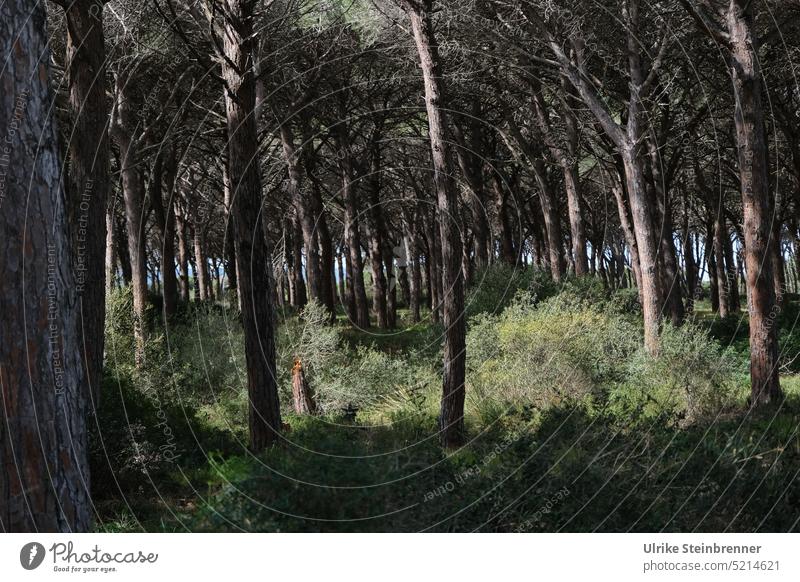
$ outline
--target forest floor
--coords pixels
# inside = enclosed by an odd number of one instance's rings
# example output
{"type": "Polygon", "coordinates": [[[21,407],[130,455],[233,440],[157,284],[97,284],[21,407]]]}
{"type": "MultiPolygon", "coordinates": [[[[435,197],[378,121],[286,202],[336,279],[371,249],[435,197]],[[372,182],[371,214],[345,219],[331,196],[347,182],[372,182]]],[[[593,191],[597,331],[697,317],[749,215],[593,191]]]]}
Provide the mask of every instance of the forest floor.
{"type": "Polygon", "coordinates": [[[466,429],[468,443],[458,451],[443,452],[436,436],[441,347],[439,327],[428,321],[412,325],[403,311],[398,331],[357,333],[344,323],[324,326],[311,308],[302,318],[286,313],[280,326],[278,367],[282,402],[289,402],[289,372],[294,355],[301,355],[324,414],[302,418],[285,411],[285,442],[257,457],[248,453],[241,331],[231,313],[218,307],[191,308],[168,332],[153,324],[145,370],[135,370],[129,360],[130,331],[124,317],[130,298],[120,294],[110,305],[105,394],[91,441],[94,498],[99,531],[797,531],[800,518],[800,381],[795,359],[800,350],[796,298],[790,300],[779,320],[786,401],[752,412],[747,405],[747,320],[740,314],[721,321],[701,302],[686,327],[665,329],[658,360],[643,354],[638,317],[630,292],[608,293],[590,284],[572,282],[556,289],[532,277],[512,278],[499,272],[484,278],[482,288],[470,292],[466,429]]]}

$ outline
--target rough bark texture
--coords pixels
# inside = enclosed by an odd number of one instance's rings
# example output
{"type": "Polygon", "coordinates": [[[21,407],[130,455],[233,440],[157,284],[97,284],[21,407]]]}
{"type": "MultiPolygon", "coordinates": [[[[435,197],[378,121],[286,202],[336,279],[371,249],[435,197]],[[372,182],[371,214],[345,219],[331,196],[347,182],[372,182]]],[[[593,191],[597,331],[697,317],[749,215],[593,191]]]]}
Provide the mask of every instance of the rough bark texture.
{"type": "Polygon", "coordinates": [[[762,78],[757,55],[758,42],[753,29],[753,3],[742,0],[730,0],[726,21],[731,50],[730,65],[735,101],[735,121],[744,222],[745,259],[746,264],[751,358],[750,368],[752,405],[764,404],[782,397],[778,373],[778,347],[775,318],[777,314],[770,243],[772,228],[770,223],[774,202],[769,186],[769,173],[761,91],[762,78]]]}
{"type": "Polygon", "coordinates": [[[271,265],[260,218],[262,200],[261,183],[257,161],[258,141],[253,109],[255,105],[255,86],[252,67],[253,3],[245,0],[226,0],[227,13],[223,46],[226,59],[222,68],[227,87],[226,102],[230,180],[232,189],[232,215],[234,226],[238,280],[242,305],[242,320],[245,338],[245,352],[248,380],[250,449],[257,452],[275,442],[282,427],[276,379],[274,323],[271,287],[271,265]]]}
{"type": "Polygon", "coordinates": [[[64,187],[60,180],[60,159],[51,90],[48,86],[50,57],[47,47],[44,3],[21,0],[0,5],[0,54],[7,56],[2,74],[3,90],[0,94],[0,131],[4,137],[0,149],[0,173],[3,179],[0,194],[0,237],[3,242],[0,254],[0,411],[0,530],[7,532],[81,532],[91,529],[86,419],[88,390],[80,350],[79,306],[70,248],[64,187]]]}
{"type": "Polygon", "coordinates": [[[410,19],[422,70],[425,87],[425,97],[434,170],[434,182],[436,187],[442,260],[443,316],[445,330],[443,390],[439,423],[442,444],[446,447],[457,447],[464,441],[465,355],[464,285],[462,280],[460,238],[458,215],[458,199],[449,168],[447,120],[444,112],[447,108],[437,46],[431,19],[432,1],[404,2],[410,19]]]}
{"type": "Polygon", "coordinates": [[[69,177],[67,207],[72,238],[73,262],[81,312],[81,351],[94,406],[99,404],[104,347],[105,303],[105,280],[106,207],[110,185],[109,172],[109,147],[106,128],[109,114],[106,92],[105,42],[103,31],[103,4],[98,0],[77,0],[66,5],[68,78],[70,113],[74,123],[69,134],[69,177]]]}

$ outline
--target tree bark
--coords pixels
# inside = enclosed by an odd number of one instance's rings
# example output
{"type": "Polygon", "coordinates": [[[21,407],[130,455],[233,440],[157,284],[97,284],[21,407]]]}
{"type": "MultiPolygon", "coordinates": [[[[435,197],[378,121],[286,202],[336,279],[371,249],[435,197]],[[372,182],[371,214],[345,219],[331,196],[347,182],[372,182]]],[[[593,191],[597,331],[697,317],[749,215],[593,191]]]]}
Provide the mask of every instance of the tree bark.
{"type": "MultiPolygon", "coordinates": [[[[80,313],[66,211],[67,202],[61,176],[61,162],[52,95],[48,85],[50,60],[44,3],[21,0],[0,5],[0,53],[7,57],[4,63],[4,87],[0,95],[0,123],[5,141],[0,146],[0,209],[0,236],[3,242],[0,254],[0,338],[0,464],[0,530],[7,532],[88,532],[92,524],[86,426],[88,384],[82,363],[80,313]]],[[[102,269],[102,253],[94,267],[102,269]]],[[[106,207],[99,205],[101,216],[106,207]]]]}
{"type": "Polygon", "coordinates": [[[104,348],[105,304],[105,273],[104,264],[106,236],[106,208],[110,186],[109,169],[109,149],[106,129],[109,111],[106,95],[105,43],[103,29],[103,3],[98,0],[79,0],[64,4],[67,27],[67,59],[70,113],[74,124],[70,134],[69,151],[70,163],[67,205],[69,222],[72,226],[73,261],[81,313],[81,353],[88,373],[87,380],[95,408],[99,403],[104,348]]]}
{"type": "Polygon", "coordinates": [[[115,109],[110,128],[113,137],[119,147],[128,249],[132,276],[133,305],[134,311],[135,361],[138,368],[144,364],[146,334],[145,325],[145,312],[147,304],[147,270],[144,228],[144,217],[145,183],[138,165],[140,161],[138,137],[136,133],[139,123],[130,103],[128,83],[130,79],[118,74],[116,80],[116,100],[115,109]]]}
{"type": "Polygon", "coordinates": [[[238,279],[242,304],[242,320],[244,331],[249,403],[249,448],[257,453],[277,441],[282,425],[276,379],[274,317],[270,253],[267,247],[261,219],[262,189],[258,165],[258,139],[254,115],[255,89],[252,61],[253,13],[254,2],[248,0],[226,0],[226,15],[223,48],[226,57],[221,66],[227,87],[226,100],[229,175],[232,189],[232,206],[238,279]]]}
{"type": "Polygon", "coordinates": [[[744,223],[744,237],[750,331],[751,371],[751,401],[754,406],[779,400],[782,396],[779,380],[776,314],[776,292],[774,285],[770,243],[772,227],[770,223],[774,202],[769,186],[769,173],[762,101],[762,77],[757,53],[758,41],[754,30],[753,3],[745,0],[730,0],[726,20],[731,49],[730,66],[735,102],[735,121],[744,223]]]}
{"type": "Polygon", "coordinates": [[[335,128],[342,175],[342,195],[344,206],[344,222],[346,250],[349,262],[348,269],[348,291],[351,301],[351,320],[359,329],[368,329],[370,325],[369,312],[363,274],[363,261],[359,228],[359,215],[357,205],[357,197],[353,182],[353,176],[354,172],[349,140],[348,131],[342,121],[335,128]]]}
{"type": "Polygon", "coordinates": [[[425,0],[420,2],[405,1],[404,5],[410,18],[415,42],[422,69],[425,88],[425,97],[438,206],[439,232],[441,238],[443,302],[443,316],[445,331],[443,388],[439,421],[441,443],[448,448],[460,446],[464,439],[465,358],[464,288],[461,267],[460,231],[458,221],[458,200],[449,165],[448,152],[447,102],[445,96],[438,50],[431,19],[433,1],[425,0]]]}

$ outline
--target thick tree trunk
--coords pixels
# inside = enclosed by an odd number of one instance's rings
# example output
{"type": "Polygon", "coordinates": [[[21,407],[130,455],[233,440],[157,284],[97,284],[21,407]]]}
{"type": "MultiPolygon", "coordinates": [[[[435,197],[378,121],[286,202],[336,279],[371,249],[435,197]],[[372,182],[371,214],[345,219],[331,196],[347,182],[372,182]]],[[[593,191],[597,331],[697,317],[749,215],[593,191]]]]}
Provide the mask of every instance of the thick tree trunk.
{"type": "Polygon", "coordinates": [[[735,101],[735,121],[744,223],[744,237],[750,334],[751,401],[753,405],[763,404],[782,398],[779,380],[777,332],[775,318],[776,294],[770,248],[771,220],[774,201],[769,186],[769,173],[761,91],[762,77],[757,54],[758,44],[754,29],[753,2],[742,0],[730,0],[726,21],[731,46],[730,65],[735,101]]]}
{"type": "Polygon", "coordinates": [[[565,104],[560,111],[564,123],[565,139],[563,144],[559,143],[552,128],[547,108],[538,85],[534,84],[534,112],[541,132],[553,159],[558,163],[562,170],[567,198],[573,261],[575,274],[581,276],[588,273],[587,240],[585,232],[582,200],[580,194],[577,154],[578,140],[577,119],[568,105],[567,83],[565,78],[562,82],[562,100],[565,104]]]}
{"type": "Polygon", "coordinates": [[[405,2],[407,8],[422,69],[425,88],[425,95],[437,198],[439,224],[442,252],[442,285],[444,289],[443,314],[445,331],[443,388],[439,421],[441,441],[445,447],[458,447],[464,442],[465,367],[466,356],[465,347],[464,288],[460,263],[461,255],[459,225],[456,220],[458,216],[458,198],[449,167],[447,119],[444,112],[447,108],[440,66],[438,50],[431,19],[432,0],[420,2],[405,2]]]}
{"type": "Polygon", "coordinates": [[[230,180],[232,189],[232,214],[234,226],[236,258],[242,308],[249,403],[249,446],[252,451],[257,452],[277,441],[282,425],[276,379],[274,313],[270,255],[263,232],[263,222],[259,219],[262,202],[261,182],[258,165],[258,139],[254,115],[255,89],[252,62],[253,17],[253,3],[247,0],[226,0],[227,13],[223,46],[226,58],[221,67],[227,85],[226,104],[230,180]]]}
{"type": "Polygon", "coordinates": [[[162,233],[163,242],[161,252],[161,258],[163,283],[164,313],[166,319],[172,318],[177,311],[178,293],[178,286],[175,265],[175,231],[176,227],[175,212],[175,186],[177,170],[177,153],[173,148],[169,154],[165,168],[164,181],[166,198],[165,215],[162,233]]]}
{"type": "Polygon", "coordinates": [[[114,244],[116,249],[122,276],[122,282],[126,287],[132,284],[132,271],[128,246],[128,241],[124,213],[124,204],[123,207],[123,215],[114,217],[114,227],[113,231],[114,239],[114,244]]]}
{"type": "Polygon", "coordinates": [[[98,0],[78,0],[66,4],[65,12],[67,24],[67,58],[70,110],[74,125],[71,129],[69,147],[70,164],[67,206],[69,222],[72,227],[73,263],[81,313],[82,357],[88,373],[87,379],[95,408],[99,403],[104,347],[105,303],[105,276],[104,261],[106,237],[106,208],[110,186],[109,171],[109,149],[106,129],[109,111],[106,97],[105,44],[103,29],[103,4],[98,0]]]}
{"type": "MultiPolygon", "coordinates": [[[[60,180],[61,164],[53,98],[48,86],[50,57],[47,45],[45,4],[26,0],[0,4],[0,54],[5,55],[3,90],[0,94],[0,127],[5,141],[0,150],[0,172],[3,178],[0,219],[0,278],[3,288],[0,298],[0,458],[0,530],[7,532],[85,532],[91,528],[92,515],[90,498],[86,417],[89,392],[80,347],[82,343],[79,302],[72,264],[65,192],[60,180]]],[[[100,252],[92,269],[102,269],[103,257],[100,252]]],[[[99,203],[99,214],[104,218],[105,207],[99,203]]]]}
{"type": "Polygon", "coordinates": [[[562,250],[562,235],[560,217],[557,205],[557,199],[554,191],[546,174],[545,166],[542,160],[538,157],[531,159],[539,189],[539,196],[547,237],[547,244],[549,251],[549,263],[553,280],[559,283],[566,274],[566,267],[562,250]]]}
{"type": "Polygon", "coordinates": [[[288,187],[288,197],[294,207],[299,222],[303,245],[305,249],[305,268],[308,300],[314,300],[323,305],[323,293],[316,220],[312,197],[302,190],[302,173],[300,165],[300,159],[294,144],[294,136],[288,121],[280,126],[280,132],[283,155],[287,166],[289,178],[288,187]]]}
{"type": "Polygon", "coordinates": [[[333,244],[332,239],[325,214],[320,200],[319,208],[321,213],[318,216],[318,237],[320,245],[321,280],[323,305],[328,309],[330,316],[332,322],[336,320],[336,286],[334,272],[335,271],[333,244]]]}

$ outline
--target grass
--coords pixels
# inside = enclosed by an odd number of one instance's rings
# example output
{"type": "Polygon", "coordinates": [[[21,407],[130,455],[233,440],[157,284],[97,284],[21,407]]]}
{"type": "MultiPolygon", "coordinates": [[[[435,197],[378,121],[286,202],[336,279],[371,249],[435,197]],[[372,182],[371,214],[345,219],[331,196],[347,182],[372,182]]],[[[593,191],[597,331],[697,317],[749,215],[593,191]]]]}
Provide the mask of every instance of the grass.
{"type": "MultiPolygon", "coordinates": [[[[516,347],[533,337],[547,345],[546,362],[558,357],[592,359],[597,341],[555,344],[563,311],[548,319],[542,309],[583,309],[565,292],[528,312],[515,308],[471,325],[473,335],[500,329],[500,353],[486,349],[502,370],[514,365],[510,397],[492,388],[492,375],[481,391],[468,375],[467,445],[447,454],[436,443],[441,330],[425,323],[390,331],[357,332],[339,323],[339,343],[326,372],[314,377],[315,389],[322,393],[334,387],[351,386],[354,394],[371,393],[353,420],[342,415],[337,398],[320,417],[297,417],[285,411],[285,442],[256,457],[246,451],[245,393],[235,379],[238,354],[227,357],[214,329],[221,324],[214,314],[202,313],[173,329],[172,359],[185,364],[166,381],[163,370],[138,377],[121,363],[107,371],[104,401],[92,447],[93,483],[100,531],[789,531],[798,527],[800,451],[800,376],[787,369],[782,379],[786,401],[754,412],[746,409],[746,345],[740,322],[720,321],[698,305],[694,322],[709,333],[707,358],[714,359],[727,345],[738,364],[723,377],[737,388],[729,404],[691,417],[678,408],[651,415],[636,407],[634,377],[647,397],[668,370],[640,368],[634,355],[593,362],[584,376],[592,379],[587,391],[570,392],[573,375],[536,375],[542,364],[533,351],[516,347]],[[630,393],[634,406],[619,407],[609,395],[615,390],[630,393]],[[546,382],[559,394],[544,400],[538,382],[546,382]],[[204,363],[212,369],[202,376],[191,371],[204,363]],[[151,386],[159,389],[159,398],[149,397],[151,386]],[[198,348],[197,336],[209,344],[198,348]]],[[[792,303],[780,325],[787,350],[793,345],[792,303]]],[[[675,357],[688,358],[693,354],[678,350],[675,357]]],[[[628,329],[614,324],[607,333],[628,329]]]]}

